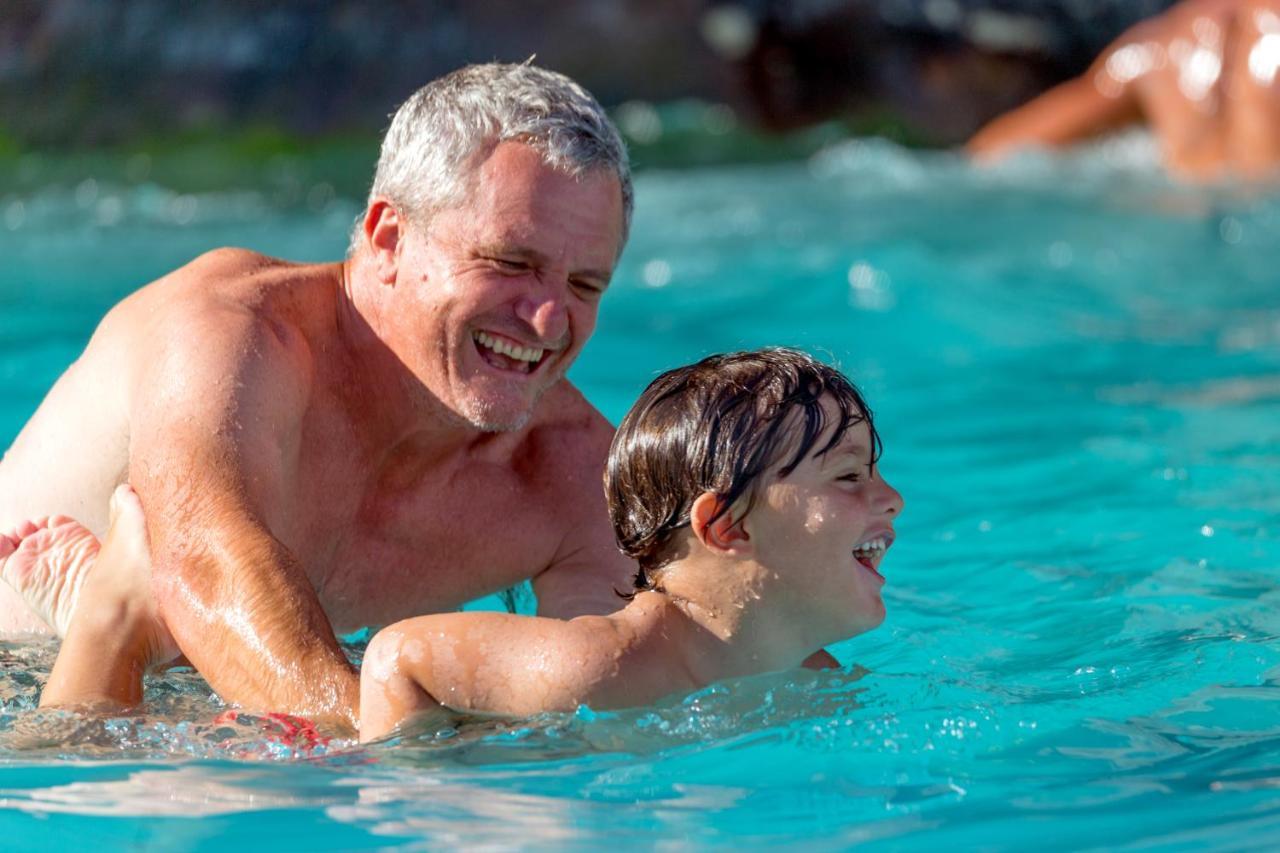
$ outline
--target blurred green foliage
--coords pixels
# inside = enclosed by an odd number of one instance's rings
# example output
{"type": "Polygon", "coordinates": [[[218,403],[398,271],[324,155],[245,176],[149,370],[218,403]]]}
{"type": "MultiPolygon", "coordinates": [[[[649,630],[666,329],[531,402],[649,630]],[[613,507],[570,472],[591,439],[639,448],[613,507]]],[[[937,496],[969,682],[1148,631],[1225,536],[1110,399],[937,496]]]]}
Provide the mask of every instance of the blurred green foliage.
{"type": "MultiPolygon", "coordinates": [[[[70,186],[91,178],[101,183],[125,186],[152,183],[186,194],[250,188],[270,194],[277,203],[287,206],[299,202],[315,187],[326,185],[338,196],[361,200],[367,192],[381,141],[375,135],[355,133],[301,136],[268,124],[232,128],[216,127],[139,138],[122,145],[64,149],[24,145],[0,128],[0,194],[28,194],[47,187],[70,186]]],[[[752,163],[768,163],[807,158],[827,145],[852,135],[881,135],[909,145],[921,142],[890,115],[826,123],[786,133],[768,133],[741,125],[728,107],[693,101],[664,104],[626,103],[613,112],[630,148],[634,169],[676,169],[752,163]]]]}

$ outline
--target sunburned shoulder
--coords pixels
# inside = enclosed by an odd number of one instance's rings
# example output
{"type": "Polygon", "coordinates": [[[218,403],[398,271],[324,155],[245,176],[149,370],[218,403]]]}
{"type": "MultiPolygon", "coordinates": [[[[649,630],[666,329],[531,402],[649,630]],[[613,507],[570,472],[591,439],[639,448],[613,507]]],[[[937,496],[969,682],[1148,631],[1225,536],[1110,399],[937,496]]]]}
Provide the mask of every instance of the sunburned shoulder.
{"type": "Polygon", "coordinates": [[[216,341],[243,348],[253,348],[256,342],[272,341],[293,349],[302,344],[314,328],[329,326],[342,276],[340,264],[295,264],[242,249],[226,248],[209,251],[182,267],[137,291],[113,309],[101,325],[103,333],[122,332],[134,341],[150,341],[161,346],[207,346],[216,341]]]}
{"type": "Polygon", "coordinates": [[[341,283],[341,264],[301,264],[273,258],[243,249],[225,248],[206,253],[153,285],[157,300],[183,304],[193,311],[208,311],[228,314],[243,313],[303,323],[316,308],[331,306],[341,283]]]}
{"type": "Polygon", "coordinates": [[[565,380],[550,388],[540,401],[529,424],[522,431],[513,458],[520,460],[528,475],[542,479],[546,471],[555,471],[556,481],[563,485],[582,479],[595,495],[600,489],[600,478],[614,433],[614,427],[572,384],[565,380]]]}
{"type": "Polygon", "coordinates": [[[297,265],[241,249],[220,249],[202,255],[185,266],[144,287],[113,308],[99,326],[85,354],[86,364],[108,366],[113,373],[131,376],[130,388],[188,385],[234,377],[290,389],[301,401],[312,374],[316,337],[331,329],[341,281],[341,265],[297,265]]]}

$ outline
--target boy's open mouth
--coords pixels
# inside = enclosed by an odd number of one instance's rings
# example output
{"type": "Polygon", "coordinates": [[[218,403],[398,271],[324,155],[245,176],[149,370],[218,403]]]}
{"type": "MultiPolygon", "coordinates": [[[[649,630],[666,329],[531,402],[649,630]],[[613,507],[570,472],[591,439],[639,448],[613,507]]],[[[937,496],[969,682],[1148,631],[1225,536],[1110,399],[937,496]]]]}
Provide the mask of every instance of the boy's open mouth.
{"type": "Polygon", "coordinates": [[[496,369],[523,374],[531,374],[543,363],[549,350],[541,348],[523,346],[506,338],[482,331],[475,331],[473,337],[477,351],[485,362],[496,369]]]}
{"type": "Polygon", "coordinates": [[[878,577],[883,578],[876,569],[877,565],[892,542],[891,538],[884,536],[880,536],[859,544],[853,550],[853,556],[858,563],[878,577]]]}

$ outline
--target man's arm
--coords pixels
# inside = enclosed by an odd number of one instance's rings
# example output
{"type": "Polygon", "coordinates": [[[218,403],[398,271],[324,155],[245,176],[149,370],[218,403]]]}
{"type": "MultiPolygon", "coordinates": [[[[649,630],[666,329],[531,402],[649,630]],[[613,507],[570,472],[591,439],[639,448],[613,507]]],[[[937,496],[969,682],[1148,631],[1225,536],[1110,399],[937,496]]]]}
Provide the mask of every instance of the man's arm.
{"type": "Polygon", "coordinates": [[[131,393],[130,478],[147,514],[153,561],[153,587],[160,613],[189,660],[225,700],[239,704],[354,723],[359,681],[338,645],[312,585],[297,560],[277,536],[296,512],[282,487],[293,480],[310,379],[309,359],[304,342],[283,337],[281,331],[233,307],[172,319],[160,338],[144,351],[131,393]]]}
{"type": "Polygon", "coordinates": [[[548,461],[547,468],[555,476],[561,492],[555,500],[561,514],[562,540],[551,562],[532,578],[532,586],[538,602],[537,615],[565,620],[586,615],[605,615],[621,609],[627,601],[618,594],[634,591],[635,562],[621,553],[617,545],[603,488],[602,479],[614,428],[592,408],[578,429],[548,461]]]}
{"type": "Polygon", "coordinates": [[[568,619],[585,615],[606,615],[622,608],[627,602],[620,594],[634,591],[635,563],[620,553],[610,532],[607,541],[595,541],[591,531],[579,530],[583,537],[549,567],[534,577],[532,583],[538,604],[538,616],[560,619],[568,619]]]}

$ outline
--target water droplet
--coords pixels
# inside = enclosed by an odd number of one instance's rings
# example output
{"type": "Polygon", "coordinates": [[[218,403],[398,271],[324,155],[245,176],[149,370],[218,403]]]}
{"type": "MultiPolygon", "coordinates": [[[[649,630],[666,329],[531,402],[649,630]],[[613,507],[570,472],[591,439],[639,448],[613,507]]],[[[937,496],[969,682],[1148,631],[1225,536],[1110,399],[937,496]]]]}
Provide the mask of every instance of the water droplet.
{"type": "Polygon", "coordinates": [[[655,259],[646,263],[642,270],[642,278],[646,286],[654,288],[662,288],[669,284],[672,278],[672,271],[669,263],[661,259],[655,259]]]}
{"type": "Polygon", "coordinates": [[[1048,252],[1049,265],[1055,269],[1063,269],[1071,265],[1073,261],[1074,255],[1073,249],[1068,243],[1061,241],[1057,241],[1050,245],[1048,252]]]}
{"type": "Polygon", "coordinates": [[[20,200],[15,200],[6,207],[4,213],[4,221],[5,227],[9,230],[16,230],[22,227],[26,220],[26,209],[24,203],[20,200]]]}

